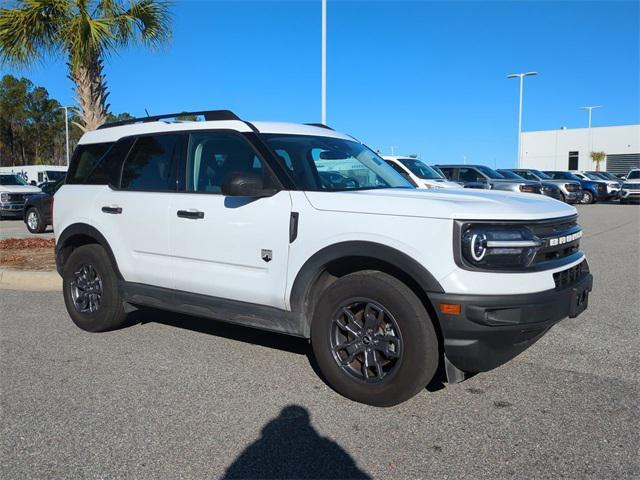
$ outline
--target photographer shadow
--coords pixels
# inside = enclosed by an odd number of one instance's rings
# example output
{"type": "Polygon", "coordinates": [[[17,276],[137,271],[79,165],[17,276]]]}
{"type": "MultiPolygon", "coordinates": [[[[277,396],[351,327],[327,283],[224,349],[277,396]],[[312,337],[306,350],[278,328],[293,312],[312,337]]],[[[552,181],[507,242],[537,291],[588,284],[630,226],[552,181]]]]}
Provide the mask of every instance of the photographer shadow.
{"type": "Polygon", "coordinates": [[[222,478],[229,479],[371,479],[369,475],[359,469],[355,462],[345,450],[332,440],[319,435],[310,423],[309,412],[299,405],[289,405],[282,410],[279,416],[267,423],[262,430],[260,438],[246,448],[227,469],[222,478]]]}

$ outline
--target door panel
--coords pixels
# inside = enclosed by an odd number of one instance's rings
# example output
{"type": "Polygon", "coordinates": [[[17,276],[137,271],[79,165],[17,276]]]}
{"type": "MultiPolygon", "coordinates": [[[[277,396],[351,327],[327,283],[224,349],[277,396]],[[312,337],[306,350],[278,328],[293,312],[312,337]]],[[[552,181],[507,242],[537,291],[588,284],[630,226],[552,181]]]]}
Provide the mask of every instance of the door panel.
{"type": "Polygon", "coordinates": [[[284,297],[289,247],[289,226],[291,207],[291,200],[288,192],[282,191],[272,197],[255,199],[208,194],[186,193],[177,195],[171,215],[171,249],[175,261],[173,269],[176,289],[223,298],[284,308],[284,297]],[[178,211],[202,212],[202,218],[186,218],[178,215],[178,211]]]}

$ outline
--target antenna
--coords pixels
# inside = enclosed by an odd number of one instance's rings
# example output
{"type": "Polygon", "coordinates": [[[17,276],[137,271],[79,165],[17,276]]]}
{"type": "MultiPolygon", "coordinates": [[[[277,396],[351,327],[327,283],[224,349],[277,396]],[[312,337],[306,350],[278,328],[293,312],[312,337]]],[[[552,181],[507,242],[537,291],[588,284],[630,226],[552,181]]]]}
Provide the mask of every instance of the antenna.
{"type": "Polygon", "coordinates": [[[148,118],[149,116],[150,118],[150,115],[147,109],[145,108],[144,110],[148,118]]]}

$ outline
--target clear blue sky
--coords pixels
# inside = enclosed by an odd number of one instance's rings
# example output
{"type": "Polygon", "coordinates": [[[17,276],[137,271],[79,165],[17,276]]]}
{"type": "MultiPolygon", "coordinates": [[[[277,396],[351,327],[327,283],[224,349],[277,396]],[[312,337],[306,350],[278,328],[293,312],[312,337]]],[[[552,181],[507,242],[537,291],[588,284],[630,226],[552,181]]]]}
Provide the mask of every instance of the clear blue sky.
{"type": "MultiPolygon", "coordinates": [[[[557,2],[553,1],[465,2],[329,1],[328,32],[328,123],[387,153],[393,144],[399,153],[418,153],[431,163],[459,162],[465,154],[470,161],[500,166],[513,165],[516,155],[518,81],[505,79],[507,73],[536,70],[542,74],[525,81],[524,130],[586,126],[587,116],[578,106],[599,103],[605,107],[594,112],[594,126],[640,123],[640,19],[640,2],[557,2]]],[[[151,113],[228,107],[249,120],[320,121],[320,0],[307,1],[273,2],[175,1],[174,39],[161,51],[155,53],[139,48],[129,49],[109,59],[106,67],[113,111],[143,115],[146,107],[151,113]]],[[[2,67],[1,73],[26,75],[62,102],[72,102],[71,85],[66,76],[64,61],[54,58],[37,67],[19,72],[2,67]]]]}

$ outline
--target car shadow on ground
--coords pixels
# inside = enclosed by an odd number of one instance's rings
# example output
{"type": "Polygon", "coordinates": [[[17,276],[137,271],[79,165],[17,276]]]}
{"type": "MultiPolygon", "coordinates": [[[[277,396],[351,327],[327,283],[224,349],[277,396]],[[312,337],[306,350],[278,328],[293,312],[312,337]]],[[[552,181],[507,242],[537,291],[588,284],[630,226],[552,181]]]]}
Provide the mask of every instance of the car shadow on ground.
{"type": "Polygon", "coordinates": [[[143,308],[130,313],[128,321],[129,325],[139,324],[158,323],[201,333],[248,343],[298,354],[312,356],[308,340],[292,336],[229,323],[206,318],[202,318],[176,313],[148,308],[143,308]]]}
{"type": "MultiPolygon", "coordinates": [[[[330,386],[315,359],[309,340],[284,334],[262,330],[254,328],[211,319],[198,317],[145,307],[130,313],[125,327],[140,324],[156,323],[238,341],[306,356],[312,369],[317,376],[330,386]]],[[[425,388],[428,392],[435,392],[446,387],[446,376],[442,362],[441,362],[432,380],[425,388]]]]}
{"type": "Polygon", "coordinates": [[[264,426],[258,439],[244,449],[227,469],[222,478],[231,479],[371,479],[369,475],[360,470],[350,455],[333,440],[320,436],[311,424],[309,412],[305,408],[298,405],[289,405],[282,409],[279,415],[264,426]]]}

